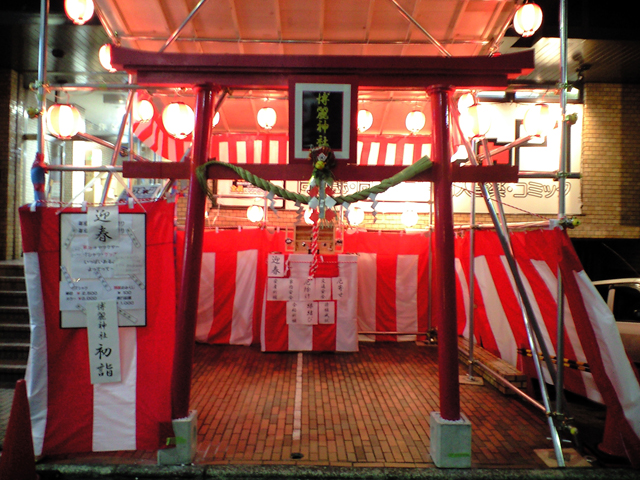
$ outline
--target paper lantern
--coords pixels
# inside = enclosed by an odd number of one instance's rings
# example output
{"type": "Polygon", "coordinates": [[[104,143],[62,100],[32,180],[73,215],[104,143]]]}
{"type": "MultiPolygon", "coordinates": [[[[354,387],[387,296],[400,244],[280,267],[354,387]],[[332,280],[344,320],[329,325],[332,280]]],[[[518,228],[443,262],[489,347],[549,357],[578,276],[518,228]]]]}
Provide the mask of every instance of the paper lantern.
{"type": "Polygon", "coordinates": [[[348,220],[351,225],[356,226],[360,224],[364,221],[365,214],[364,210],[358,207],[350,208],[347,216],[348,220]]]}
{"type": "Polygon", "coordinates": [[[490,107],[485,104],[475,103],[460,115],[460,127],[465,135],[468,137],[480,137],[486,135],[491,125],[491,114],[490,107]]]}
{"type": "Polygon", "coordinates": [[[64,6],[65,12],[69,19],[73,21],[73,24],[82,25],[92,18],[94,11],[94,7],[93,0],[65,0],[64,6]]]}
{"type": "Polygon", "coordinates": [[[113,73],[117,70],[111,66],[111,44],[103,44],[99,51],[99,60],[101,65],[108,71],[113,73]]]}
{"type": "Polygon", "coordinates": [[[527,3],[520,6],[518,10],[516,11],[513,22],[513,26],[517,33],[524,37],[530,37],[536,32],[541,25],[543,16],[541,8],[536,3],[527,3]]]}
{"type": "Polygon", "coordinates": [[[371,127],[373,123],[373,116],[371,112],[367,110],[362,109],[358,111],[357,122],[357,128],[359,133],[363,133],[371,127]]]}
{"type": "Polygon", "coordinates": [[[401,222],[406,228],[410,228],[414,226],[418,223],[419,218],[418,213],[414,210],[410,209],[403,212],[401,216],[401,222]]]}
{"type": "Polygon", "coordinates": [[[553,129],[555,125],[555,120],[550,114],[548,104],[540,103],[530,107],[523,119],[523,127],[528,134],[534,136],[544,136],[548,135],[549,131],[553,129]]]}
{"type": "Polygon", "coordinates": [[[184,139],[193,132],[195,125],[195,115],[191,107],[181,102],[175,102],[165,106],[162,116],[163,125],[169,134],[178,139],[184,139]]]}
{"type": "Polygon", "coordinates": [[[133,116],[136,121],[144,123],[151,121],[155,113],[155,110],[152,102],[150,98],[144,96],[137,93],[133,105],[133,116]]]}
{"type": "Polygon", "coordinates": [[[262,220],[264,216],[264,212],[263,208],[257,205],[253,205],[247,208],[247,217],[251,222],[256,223],[262,220]]]}
{"type": "Polygon", "coordinates": [[[55,104],[47,110],[47,122],[48,128],[52,135],[62,139],[69,139],[76,135],[80,129],[82,120],[78,110],[74,105],[59,104],[55,104]]]}
{"type": "Polygon", "coordinates": [[[426,122],[426,118],[423,112],[416,110],[411,112],[407,115],[405,123],[407,129],[413,134],[417,134],[425,126],[426,122]]]}
{"type": "Polygon", "coordinates": [[[269,107],[264,107],[266,108],[262,108],[258,111],[257,118],[257,122],[263,129],[268,130],[272,129],[276,122],[277,118],[276,112],[273,108],[269,107]]]}

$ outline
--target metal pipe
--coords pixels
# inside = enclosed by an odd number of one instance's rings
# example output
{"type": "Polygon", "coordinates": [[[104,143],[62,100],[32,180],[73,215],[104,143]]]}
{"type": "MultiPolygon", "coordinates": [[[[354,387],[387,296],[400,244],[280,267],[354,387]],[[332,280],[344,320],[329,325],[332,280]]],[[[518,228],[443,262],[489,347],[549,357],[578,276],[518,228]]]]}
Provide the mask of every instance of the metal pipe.
{"type": "Polygon", "coordinates": [[[173,43],[180,33],[188,23],[198,11],[208,0],[200,0],[200,1],[189,14],[185,20],[182,23],[171,35],[166,41],[164,45],[160,48],[159,52],[162,53],[173,43]]]}
{"type": "Polygon", "coordinates": [[[94,2],[94,10],[108,37],[113,45],[118,46],[120,45],[120,41],[118,35],[111,26],[106,17],[103,13],[98,2],[94,2]]]}
{"type": "MultiPolygon", "coordinates": [[[[561,82],[560,99],[562,119],[562,124],[560,148],[560,162],[558,178],[559,186],[559,210],[558,217],[560,221],[566,220],[566,200],[565,196],[566,188],[566,174],[568,159],[568,134],[569,124],[566,119],[567,93],[566,86],[568,82],[567,67],[567,27],[566,23],[567,13],[567,7],[566,0],[560,0],[560,17],[559,21],[560,31],[561,82]]],[[[564,381],[564,339],[564,292],[560,265],[557,269],[558,286],[557,291],[557,338],[556,355],[558,359],[558,366],[556,374],[556,412],[562,414],[564,410],[564,399],[563,395],[564,381]]]]}
{"type": "MultiPolygon", "coordinates": [[[[122,119],[116,143],[112,154],[111,165],[115,165],[117,162],[118,156],[121,146],[132,108],[134,96],[134,90],[129,90],[125,112],[122,119]]],[[[106,178],[102,193],[101,202],[102,206],[106,201],[107,195],[109,190],[113,174],[109,173],[106,178]]],[[[129,150],[131,150],[131,138],[130,140],[129,150]]]]}
{"type": "MultiPolygon", "coordinates": [[[[298,44],[303,45],[372,45],[430,45],[434,42],[428,41],[396,41],[368,40],[364,41],[352,40],[317,40],[295,39],[257,39],[243,38],[239,39],[233,38],[205,37],[180,37],[174,40],[180,42],[219,43],[252,44],[281,44],[294,45],[298,44]]],[[[130,41],[164,41],[165,37],[152,36],[146,35],[126,35],[122,34],[119,38],[130,41]]],[[[490,42],[486,40],[471,40],[453,39],[447,41],[447,44],[456,45],[486,45],[490,42]]]]}
{"type": "MultiPolygon", "coordinates": [[[[490,375],[500,383],[508,388],[520,396],[520,397],[545,414],[548,413],[544,406],[518,388],[497,372],[484,364],[479,364],[481,365],[481,369],[486,371],[490,375]]],[[[463,348],[460,350],[464,352],[463,348]]]]}
{"type": "Polygon", "coordinates": [[[476,184],[475,181],[472,185],[470,223],[471,226],[469,234],[469,312],[468,316],[469,334],[469,346],[468,375],[469,379],[473,379],[474,351],[474,312],[475,266],[475,196],[476,184]]]}
{"type": "MultiPolygon", "coordinates": [[[[520,298],[525,328],[529,344],[533,352],[537,352],[539,346],[548,369],[553,379],[555,376],[555,369],[537,322],[523,283],[509,243],[508,234],[503,229],[489,195],[486,184],[482,183],[481,188],[484,199],[499,239],[520,298]],[[537,336],[539,343],[535,342],[537,336]]],[[[534,365],[540,382],[540,387],[547,416],[552,441],[558,464],[561,468],[565,466],[560,438],[551,413],[550,402],[542,370],[538,356],[533,354],[534,365]]],[[[465,138],[465,146],[472,164],[478,165],[475,155],[465,138]]],[[[496,195],[496,201],[500,203],[500,198],[496,195]]]]}
{"type": "Polygon", "coordinates": [[[395,0],[389,0],[394,4],[404,17],[421,31],[430,41],[443,55],[447,57],[453,56],[443,47],[441,43],[437,40],[425,29],[395,0]]]}
{"type": "Polygon", "coordinates": [[[41,0],[40,5],[40,22],[39,43],[38,66],[38,106],[40,113],[37,126],[37,151],[41,154],[45,155],[45,139],[44,130],[46,102],[46,92],[44,86],[46,82],[47,56],[48,23],[49,11],[49,0],[41,0]]]}
{"type": "MultiPolygon", "coordinates": [[[[110,149],[115,150],[115,145],[107,141],[100,138],[87,133],[83,133],[79,132],[76,137],[86,140],[91,141],[110,149]]],[[[133,158],[138,161],[150,162],[150,160],[137,154],[133,154],[133,158]]],[[[122,150],[121,148],[119,154],[121,155],[123,154],[122,150]]]]}
{"type": "Polygon", "coordinates": [[[103,166],[91,166],[57,165],[48,165],[46,170],[52,171],[73,172],[77,171],[88,172],[100,172],[117,173],[122,172],[123,167],[121,166],[101,165],[103,166]]]}
{"type": "Polygon", "coordinates": [[[457,336],[455,260],[452,197],[452,169],[450,159],[449,102],[450,88],[443,86],[433,86],[427,89],[432,108],[432,130],[433,134],[432,153],[433,167],[436,173],[433,185],[435,221],[434,247],[435,253],[434,274],[437,279],[433,297],[436,308],[438,335],[439,386],[440,390],[439,404],[441,417],[446,420],[460,420],[460,402],[458,362],[458,341],[457,336]]]}

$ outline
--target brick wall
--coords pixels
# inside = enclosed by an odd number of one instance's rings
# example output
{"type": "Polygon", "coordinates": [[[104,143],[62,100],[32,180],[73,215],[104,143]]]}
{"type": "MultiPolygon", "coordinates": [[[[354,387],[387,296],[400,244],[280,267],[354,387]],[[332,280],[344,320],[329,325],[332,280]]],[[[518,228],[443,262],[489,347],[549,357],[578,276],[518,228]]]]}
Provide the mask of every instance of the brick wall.
{"type": "Polygon", "coordinates": [[[637,114],[640,103],[640,85],[587,84],[585,91],[585,103],[582,139],[582,191],[583,211],[582,224],[570,233],[575,238],[640,238],[640,150],[637,145],[640,134],[640,119],[637,114]]]}
{"type": "Polygon", "coordinates": [[[20,258],[21,250],[17,209],[19,205],[18,200],[21,196],[23,185],[22,165],[18,142],[20,119],[23,113],[21,108],[19,96],[21,92],[18,74],[14,71],[6,70],[0,72],[0,260],[20,258]]]}

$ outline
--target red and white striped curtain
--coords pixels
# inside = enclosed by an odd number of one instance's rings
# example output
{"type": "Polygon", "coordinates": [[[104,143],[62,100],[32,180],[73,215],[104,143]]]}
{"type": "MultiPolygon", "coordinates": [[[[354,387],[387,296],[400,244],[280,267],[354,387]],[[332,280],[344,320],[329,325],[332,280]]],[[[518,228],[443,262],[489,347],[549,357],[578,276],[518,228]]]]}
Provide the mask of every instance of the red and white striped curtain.
{"type": "MultiPolygon", "coordinates": [[[[213,135],[209,157],[225,162],[236,164],[287,164],[289,155],[288,134],[231,134],[213,135]]],[[[357,141],[357,164],[362,165],[388,165],[407,166],[419,160],[422,156],[431,154],[431,135],[359,135],[357,141]]],[[[140,141],[163,158],[173,161],[180,161],[192,144],[192,134],[182,140],[176,139],[167,132],[162,123],[161,114],[157,113],[150,122],[134,122],[133,132],[140,141]]]]}
{"type": "MultiPolygon", "coordinates": [[[[162,443],[171,433],[170,376],[173,360],[175,320],[175,296],[173,234],[173,205],[162,202],[145,205],[146,223],[146,267],[147,323],[145,327],[119,328],[122,382],[92,385],[90,377],[87,328],[64,329],[60,327],[60,241],[58,208],[39,207],[34,212],[27,206],[20,209],[26,279],[32,337],[26,377],[30,408],[35,455],[46,455],[98,451],[135,450],[153,450],[164,447],[162,443]]],[[[121,213],[141,213],[142,209],[136,205],[133,209],[121,206],[121,213]]]]}

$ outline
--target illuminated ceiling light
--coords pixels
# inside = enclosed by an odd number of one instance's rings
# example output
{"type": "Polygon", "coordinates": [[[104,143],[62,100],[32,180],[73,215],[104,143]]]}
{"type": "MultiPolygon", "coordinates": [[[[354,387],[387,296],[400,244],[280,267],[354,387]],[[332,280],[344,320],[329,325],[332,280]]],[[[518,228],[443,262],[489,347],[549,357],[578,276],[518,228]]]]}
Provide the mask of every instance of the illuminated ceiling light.
{"type": "Polygon", "coordinates": [[[78,25],[82,25],[91,19],[94,12],[94,5],[92,0],[65,0],[64,5],[65,12],[68,18],[73,21],[74,24],[78,25]]]}
{"type": "Polygon", "coordinates": [[[413,134],[417,134],[425,126],[426,122],[426,118],[423,112],[419,111],[420,110],[416,110],[411,112],[407,115],[405,124],[407,129],[413,134]]]}
{"type": "Polygon", "coordinates": [[[541,25],[543,16],[541,8],[536,3],[527,3],[520,6],[514,15],[513,26],[517,33],[524,37],[530,37],[536,32],[541,25]]]}
{"type": "Polygon", "coordinates": [[[401,216],[401,222],[406,228],[410,228],[414,226],[418,223],[419,217],[416,211],[412,209],[408,209],[403,212],[401,216]]]}
{"type": "Polygon", "coordinates": [[[363,209],[358,207],[353,207],[349,209],[347,217],[349,224],[355,226],[360,225],[364,221],[365,213],[363,209]]]}
{"type": "Polygon", "coordinates": [[[465,112],[460,115],[460,126],[464,134],[468,137],[481,137],[487,134],[491,125],[491,111],[489,105],[474,103],[465,112]]]}
{"type": "Polygon", "coordinates": [[[274,109],[270,107],[261,108],[258,112],[257,117],[257,122],[263,129],[268,130],[272,129],[276,122],[277,117],[276,113],[274,109]]]}
{"type": "Polygon", "coordinates": [[[212,127],[216,127],[220,120],[220,112],[216,112],[212,121],[212,127]]]}
{"type": "Polygon", "coordinates": [[[76,135],[80,129],[81,125],[81,117],[77,108],[73,105],[59,104],[55,104],[47,110],[47,122],[48,128],[52,135],[62,139],[69,139],[76,135]]]}
{"type": "Polygon", "coordinates": [[[153,104],[150,98],[141,95],[137,92],[133,105],[133,116],[136,121],[144,123],[148,122],[154,117],[155,111],[153,104]]]}
{"type": "Polygon", "coordinates": [[[262,220],[264,216],[264,212],[263,208],[257,205],[253,205],[247,208],[247,217],[251,222],[256,223],[262,220]]]}
{"type": "Polygon", "coordinates": [[[372,126],[373,122],[373,116],[371,112],[367,110],[362,109],[358,111],[357,122],[357,128],[359,133],[363,133],[368,130],[372,126]]]}
{"type": "Polygon", "coordinates": [[[99,51],[99,61],[103,68],[110,72],[116,72],[116,69],[112,67],[111,62],[111,44],[103,44],[99,51]]]}
{"type": "Polygon", "coordinates": [[[544,103],[539,103],[529,108],[523,119],[523,126],[525,130],[529,135],[541,137],[542,136],[546,136],[555,126],[555,120],[550,114],[548,105],[544,103]]]}
{"type": "Polygon", "coordinates": [[[195,116],[191,107],[181,102],[175,102],[168,105],[165,108],[162,115],[163,124],[168,133],[179,139],[184,139],[194,130],[195,124],[195,116]]]}

